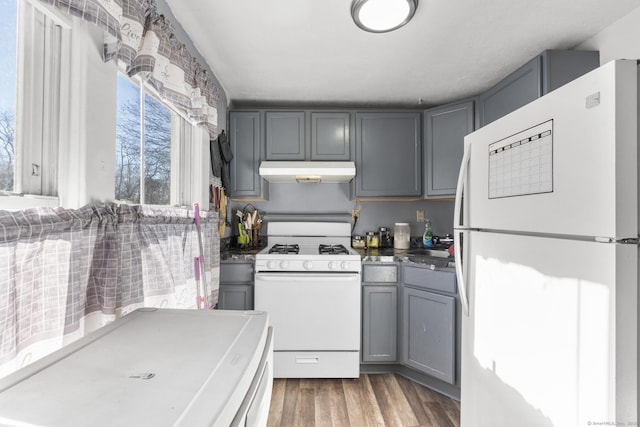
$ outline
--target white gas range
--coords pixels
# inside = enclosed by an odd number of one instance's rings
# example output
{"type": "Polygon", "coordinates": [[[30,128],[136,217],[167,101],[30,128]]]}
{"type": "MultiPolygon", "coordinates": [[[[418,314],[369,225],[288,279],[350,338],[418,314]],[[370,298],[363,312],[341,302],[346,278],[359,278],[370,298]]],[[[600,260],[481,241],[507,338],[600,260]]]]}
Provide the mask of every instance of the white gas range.
{"type": "Polygon", "coordinates": [[[267,225],[268,247],[256,255],[255,270],[255,310],[268,311],[271,324],[274,329],[274,378],[353,378],[359,376],[361,282],[361,256],[350,247],[351,224],[344,222],[272,222],[267,225]]]}

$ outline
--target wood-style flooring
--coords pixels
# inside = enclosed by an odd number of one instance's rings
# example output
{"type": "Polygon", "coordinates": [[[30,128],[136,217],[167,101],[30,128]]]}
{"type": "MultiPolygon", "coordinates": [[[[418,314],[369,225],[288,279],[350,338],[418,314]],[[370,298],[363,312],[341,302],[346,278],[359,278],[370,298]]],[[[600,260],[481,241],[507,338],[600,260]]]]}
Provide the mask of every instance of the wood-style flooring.
{"type": "Polygon", "coordinates": [[[302,427],[325,426],[344,427],[390,426],[405,427],[419,426],[454,427],[459,426],[460,410],[459,402],[424,387],[398,375],[390,374],[363,374],[357,379],[275,379],[273,389],[268,423],[268,427],[302,427]]]}

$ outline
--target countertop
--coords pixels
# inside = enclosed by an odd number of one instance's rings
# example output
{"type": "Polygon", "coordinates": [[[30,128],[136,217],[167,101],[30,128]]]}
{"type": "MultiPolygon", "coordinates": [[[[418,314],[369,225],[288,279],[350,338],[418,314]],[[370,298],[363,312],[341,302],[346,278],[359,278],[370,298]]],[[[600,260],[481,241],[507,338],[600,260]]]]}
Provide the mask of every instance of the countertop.
{"type": "Polygon", "coordinates": [[[246,248],[232,247],[225,249],[221,249],[220,254],[220,258],[221,262],[229,263],[232,262],[254,262],[256,254],[265,248],[265,246],[259,246],[255,248],[246,248]]]}
{"type": "MultiPolygon", "coordinates": [[[[454,271],[454,260],[443,248],[431,249],[413,248],[406,250],[402,250],[391,248],[382,248],[378,249],[355,249],[361,256],[363,262],[398,262],[409,263],[428,267],[433,270],[454,271]]],[[[254,262],[256,254],[264,248],[264,246],[254,248],[243,248],[231,247],[220,251],[220,256],[221,262],[227,263],[238,262],[254,262]]]]}

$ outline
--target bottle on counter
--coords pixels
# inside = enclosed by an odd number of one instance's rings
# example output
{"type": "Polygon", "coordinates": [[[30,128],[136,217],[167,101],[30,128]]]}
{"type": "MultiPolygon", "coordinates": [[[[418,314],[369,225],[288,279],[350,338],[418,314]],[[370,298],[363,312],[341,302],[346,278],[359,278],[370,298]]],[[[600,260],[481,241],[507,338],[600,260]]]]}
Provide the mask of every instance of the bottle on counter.
{"type": "Polygon", "coordinates": [[[423,246],[426,248],[432,248],[434,245],[433,232],[432,234],[431,224],[430,220],[427,219],[425,223],[425,230],[423,236],[423,246]]]}

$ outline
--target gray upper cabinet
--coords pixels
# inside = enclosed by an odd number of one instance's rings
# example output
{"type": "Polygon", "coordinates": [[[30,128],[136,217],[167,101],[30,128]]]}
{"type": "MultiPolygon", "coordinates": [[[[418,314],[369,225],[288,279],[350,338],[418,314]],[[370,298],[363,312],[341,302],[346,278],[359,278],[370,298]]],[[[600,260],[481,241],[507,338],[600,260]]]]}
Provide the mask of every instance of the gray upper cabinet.
{"type": "Polygon", "coordinates": [[[490,89],[479,97],[479,125],[483,126],[521,107],[534,100],[542,95],[541,68],[542,59],[539,55],[527,63],[511,74],[495,86],[490,89]]]}
{"type": "Polygon", "coordinates": [[[350,114],[341,112],[310,112],[311,130],[311,160],[334,161],[351,160],[350,143],[350,114]]]}
{"type": "Polygon", "coordinates": [[[354,181],[354,197],[418,197],[422,195],[422,183],[421,128],[420,112],[362,112],[356,114],[356,177],[354,181]]]}
{"type": "Polygon", "coordinates": [[[265,140],[265,160],[305,160],[306,155],[305,138],[305,111],[286,112],[272,111],[267,111],[265,114],[266,127],[265,140]]]}
{"type": "Polygon", "coordinates": [[[231,147],[234,156],[230,165],[230,198],[267,198],[267,185],[259,175],[260,152],[261,148],[260,115],[259,111],[243,111],[241,112],[230,112],[229,119],[229,135],[231,147]]]}
{"type": "Polygon", "coordinates": [[[547,50],[518,69],[479,97],[478,106],[478,120],[479,126],[483,126],[521,107],[537,98],[550,92],[599,66],[599,53],[595,51],[561,50],[547,50]]]}
{"type": "Polygon", "coordinates": [[[424,179],[425,198],[438,198],[455,196],[458,174],[464,150],[464,137],[474,130],[474,100],[455,103],[425,111],[423,120],[425,145],[423,162],[425,170],[424,179]]]}

